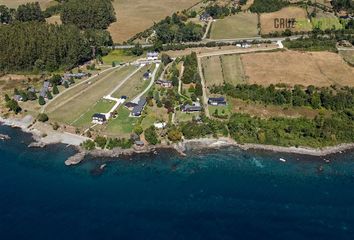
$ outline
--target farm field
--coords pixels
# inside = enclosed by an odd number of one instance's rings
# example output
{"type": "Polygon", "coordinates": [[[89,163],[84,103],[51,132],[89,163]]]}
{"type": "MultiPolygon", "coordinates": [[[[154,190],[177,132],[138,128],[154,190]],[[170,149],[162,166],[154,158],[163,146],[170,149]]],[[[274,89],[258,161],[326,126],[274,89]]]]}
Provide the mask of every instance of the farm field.
{"type": "Polygon", "coordinates": [[[258,30],[257,26],[258,22],[258,18],[256,14],[246,13],[240,13],[235,15],[227,17],[223,19],[218,20],[212,24],[210,35],[210,39],[230,39],[237,38],[258,37],[258,30]]]}
{"type": "Polygon", "coordinates": [[[96,82],[89,84],[83,84],[77,87],[54,99],[55,102],[51,104],[50,108],[46,109],[50,118],[63,123],[70,124],[74,122],[90,109],[96,102],[106,95],[118,84],[126,77],[137,68],[129,65],[128,67],[123,67],[107,73],[103,76],[101,74],[96,82]]]}
{"type": "Polygon", "coordinates": [[[276,28],[274,23],[275,19],[290,19],[295,18],[296,22],[295,27],[290,29],[292,31],[310,31],[312,30],[312,26],[311,22],[307,19],[307,14],[305,10],[305,9],[297,7],[287,7],[275,12],[271,13],[267,13],[261,14],[260,18],[261,26],[261,32],[262,34],[266,34],[278,31],[282,32],[283,31],[287,29],[285,28],[276,28]]]}
{"type": "Polygon", "coordinates": [[[220,56],[206,57],[202,58],[202,64],[204,76],[206,83],[207,87],[215,85],[223,85],[224,82],[229,83],[235,85],[243,83],[246,83],[245,74],[244,75],[243,65],[239,54],[232,55],[226,55],[220,56]]]}
{"type": "Polygon", "coordinates": [[[202,58],[202,64],[203,72],[207,88],[208,87],[210,87],[214,85],[222,85],[224,84],[222,67],[220,61],[220,57],[218,56],[214,56],[216,57],[208,57],[202,58]]]}
{"type": "Polygon", "coordinates": [[[39,2],[42,8],[43,9],[44,9],[52,4],[58,4],[55,1],[51,0],[37,0],[33,1],[27,0],[0,0],[0,5],[5,5],[12,8],[17,8],[19,5],[24,4],[31,2],[39,2]]]}
{"type": "Polygon", "coordinates": [[[129,98],[127,99],[132,99],[146,88],[150,82],[150,78],[149,80],[143,80],[143,75],[148,69],[152,69],[151,71],[153,71],[153,67],[152,65],[146,65],[146,66],[142,68],[129,79],[120,89],[113,94],[113,97],[118,98],[122,96],[126,96],[129,98]]]}
{"type": "Polygon", "coordinates": [[[354,68],[350,67],[341,57],[339,54],[328,52],[305,52],[288,51],[284,52],[262,53],[245,54],[240,56],[243,64],[246,77],[249,84],[258,84],[265,85],[283,83],[291,86],[297,84],[306,86],[310,85],[314,85],[319,87],[324,86],[336,85],[343,86],[354,86],[353,75],[354,77],[354,68]]]}
{"type": "Polygon", "coordinates": [[[157,22],[177,11],[189,8],[201,0],[133,0],[121,0],[112,2],[115,7],[118,21],[112,24],[109,28],[111,34],[114,42],[119,43],[126,41],[132,37],[136,34],[143,31],[148,28],[152,26],[154,22],[157,22]]]}
{"type": "Polygon", "coordinates": [[[225,55],[220,58],[223,68],[224,81],[231,84],[235,85],[239,84],[246,83],[245,75],[244,73],[243,66],[240,55],[236,54],[232,55],[225,55]]]}

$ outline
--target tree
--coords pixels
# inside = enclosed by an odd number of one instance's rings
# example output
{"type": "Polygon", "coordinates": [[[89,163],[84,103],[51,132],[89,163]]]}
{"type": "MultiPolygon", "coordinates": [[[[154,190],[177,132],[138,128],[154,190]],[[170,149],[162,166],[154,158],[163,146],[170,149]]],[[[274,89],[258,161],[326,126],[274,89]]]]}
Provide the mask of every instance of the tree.
{"type": "Polygon", "coordinates": [[[42,106],[46,104],[46,102],[43,96],[39,96],[38,101],[40,106],[41,105],[42,106]]]}
{"type": "Polygon", "coordinates": [[[53,97],[50,91],[47,92],[47,97],[49,100],[53,99],[53,97]]]}
{"type": "Polygon", "coordinates": [[[40,113],[37,117],[37,120],[41,122],[47,122],[49,120],[48,116],[44,113],[40,113]]]}
{"type": "Polygon", "coordinates": [[[148,141],[151,145],[155,145],[159,142],[157,134],[154,126],[153,126],[149,127],[149,128],[145,130],[144,134],[146,141],[148,141]]]}
{"type": "Polygon", "coordinates": [[[19,106],[17,101],[13,99],[10,99],[10,100],[6,102],[6,107],[10,109],[8,110],[15,112],[16,114],[22,111],[21,107],[19,106]]]}
{"type": "Polygon", "coordinates": [[[181,140],[182,138],[182,134],[177,128],[173,128],[175,129],[170,129],[172,130],[168,131],[168,139],[174,142],[177,142],[181,140]]]}
{"type": "Polygon", "coordinates": [[[143,133],[143,129],[141,125],[136,125],[133,130],[133,132],[137,134],[137,135],[141,135],[143,133]]]}
{"type": "Polygon", "coordinates": [[[67,88],[69,88],[69,85],[67,81],[64,82],[64,87],[67,88]]]}
{"type": "Polygon", "coordinates": [[[95,142],[91,140],[87,140],[80,144],[81,148],[82,147],[86,150],[90,151],[94,149],[95,149],[95,142]]]}
{"type": "Polygon", "coordinates": [[[9,94],[5,94],[4,98],[5,100],[5,102],[7,102],[11,100],[9,96],[7,95],[9,94]]]}
{"type": "Polygon", "coordinates": [[[21,5],[17,8],[16,16],[16,20],[23,22],[32,21],[36,21],[43,22],[46,20],[45,19],[42,13],[40,6],[38,2],[34,2],[36,3],[29,3],[21,5]]]}
{"type": "Polygon", "coordinates": [[[172,60],[170,56],[164,53],[161,55],[161,60],[162,62],[165,66],[169,64],[172,60]]]}
{"type": "Polygon", "coordinates": [[[61,19],[64,24],[73,24],[77,26],[81,29],[106,29],[112,22],[116,21],[115,12],[113,5],[111,0],[70,0],[64,4],[61,13],[61,19]]]}
{"type": "Polygon", "coordinates": [[[50,83],[53,85],[60,85],[62,81],[62,77],[60,75],[56,74],[54,74],[50,80],[50,83]]]}
{"type": "Polygon", "coordinates": [[[104,149],[107,143],[107,139],[106,138],[101,136],[97,136],[95,139],[95,143],[98,144],[96,145],[102,149],[104,149]]]}
{"type": "Polygon", "coordinates": [[[141,45],[140,44],[136,44],[131,50],[132,54],[137,55],[135,56],[140,56],[142,55],[144,51],[141,45]]]}
{"type": "Polygon", "coordinates": [[[59,94],[59,91],[57,85],[54,85],[53,88],[53,94],[55,95],[59,94]]]}
{"type": "Polygon", "coordinates": [[[11,23],[12,19],[12,17],[11,10],[9,8],[4,5],[0,5],[0,23],[3,24],[7,24],[11,23]]]}

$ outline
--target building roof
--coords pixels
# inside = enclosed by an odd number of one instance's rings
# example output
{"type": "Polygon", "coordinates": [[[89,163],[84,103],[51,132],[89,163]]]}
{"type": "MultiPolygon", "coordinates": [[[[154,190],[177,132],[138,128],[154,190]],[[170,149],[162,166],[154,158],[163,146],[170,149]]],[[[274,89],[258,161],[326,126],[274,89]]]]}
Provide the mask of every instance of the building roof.
{"type": "Polygon", "coordinates": [[[157,80],[156,83],[159,84],[172,84],[172,81],[166,80],[157,80]]]}
{"type": "Polygon", "coordinates": [[[216,102],[225,102],[225,98],[223,97],[219,97],[217,98],[209,98],[209,101],[216,102]]]}
{"type": "Polygon", "coordinates": [[[183,106],[182,110],[185,111],[201,111],[202,109],[202,107],[200,106],[195,106],[187,104],[188,105],[183,106]]]}
{"type": "Polygon", "coordinates": [[[135,141],[135,145],[142,146],[144,146],[144,142],[142,141],[135,141]]]}
{"type": "Polygon", "coordinates": [[[103,114],[97,113],[93,115],[92,118],[96,118],[101,119],[105,121],[106,120],[106,116],[103,114]]]}
{"type": "Polygon", "coordinates": [[[132,102],[128,102],[123,105],[128,108],[132,108],[138,105],[138,104],[132,102]]]}
{"type": "Polygon", "coordinates": [[[147,57],[158,57],[159,53],[157,52],[148,52],[147,55],[147,57]]]}
{"type": "Polygon", "coordinates": [[[141,98],[136,106],[133,108],[132,113],[134,115],[140,115],[143,110],[145,106],[147,101],[146,102],[146,98],[141,98]]]}

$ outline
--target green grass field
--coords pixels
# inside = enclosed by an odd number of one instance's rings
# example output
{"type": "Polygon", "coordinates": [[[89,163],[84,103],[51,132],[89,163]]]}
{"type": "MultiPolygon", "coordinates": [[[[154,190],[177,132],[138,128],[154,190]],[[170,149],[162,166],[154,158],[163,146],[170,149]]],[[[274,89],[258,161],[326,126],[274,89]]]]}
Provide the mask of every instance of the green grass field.
{"type": "Polygon", "coordinates": [[[120,49],[118,50],[114,50],[112,51],[107,55],[102,58],[104,64],[108,64],[111,65],[113,61],[114,62],[119,63],[123,63],[133,61],[142,57],[144,56],[140,56],[140,57],[130,54],[130,52],[126,50],[122,50],[120,49]]]}
{"type": "Polygon", "coordinates": [[[70,124],[76,121],[80,116],[88,111],[98,101],[104,96],[110,93],[110,91],[122,81],[126,77],[137,68],[133,66],[127,66],[110,72],[105,74],[101,74],[95,82],[90,84],[83,83],[84,87],[80,86],[76,87],[79,89],[73,88],[61,96],[54,99],[55,102],[51,103],[51,107],[47,111],[50,118],[59,122],[70,124]]]}
{"type": "Polygon", "coordinates": [[[258,30],[257,26],[258,22],[257,14],[244,13],[240,13],[235,15],[227,17],[223,19],[218,20],[212,24],[210,35],[210,39],[226,39],[239,38],[254,37],[258,36],[258,30]]]}
{"type": "Polygon", "coordinates": [[[207,87],[215,85],[222,85],[224,82],[223,77],[223,73],[221,64],[219,56],[214,56],[212,57],[206,57],[202,59],[202,64],[203,72],[207,87]]]}
{"type": "Polygon", "coordinates": [[[88,111],[81,116],[74,122],[73,121],[73,126],[78,127],[82,127],[87,128],[91,126],[92,116],[93,114],[98,113],[106,113],[110,111],[115,104],[115,103],[116,102],[112,101],[101,99],[95,105],[88,109],[88,111]]]}
{"type": "Polygon", "coordinates": [[[246,83],[245,75],[242,62],[239,54],[235,54],[233,55],[216,56],[210,57],[206,57],[202,59],[202,64],[204,76],[206,83],[208,87],[215,85],[221,85],[225,82],[235,85],[239,84],[246,83]]]}
{"type": "Polygon", "coordinates": [[[108,136],[129,137],[134,127],[134,126],[138,120],[138,118],[129,117],[130,113],[130,111],[124,107],[122,105],[118,110],[118,115],[116,119],[111,119],[103,130],[103,133],[108,136]]]}
{"type": "Polygon", "coordinates": [[[224,81],[233,85],[241,84],[246,83],[245,75],[240,55],[236,54],[232,55],[225,55],[221,57],[221,62],[222,64],[224,81]]]}

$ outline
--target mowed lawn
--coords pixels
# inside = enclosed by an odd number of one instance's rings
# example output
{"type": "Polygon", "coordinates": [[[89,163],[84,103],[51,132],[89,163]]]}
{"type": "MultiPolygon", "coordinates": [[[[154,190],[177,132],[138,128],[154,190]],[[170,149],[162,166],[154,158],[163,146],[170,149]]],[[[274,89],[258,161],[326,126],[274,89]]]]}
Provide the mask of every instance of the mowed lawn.
{"type": "Polygon", "coordinates": [[[104,134],[111,137],[129,137],[134,127],[134,126],[138,120],[138,118],[129,117],[130,113],[130,111],[126,108],[124,106],[120,106],[118,110],[118,115],[115,119],[111,119],[107,124],[102,131],[103,131],[103,135],[104,134]]]}
{"type": "Polygon", "coordinates": [[[312,25],[310,21],[308,20],[306,10],[302,8],[298,7],[287,7],[275,12],[269,13],[265,13],[261,14],[260,20],[261,26],[261,32],[262,34],[266,34],[274,32],[281,32],[286,30],[286,26],[282,27],[278,26],[275,26],[275,20],[285,19],[284,20],[284,21],[288,21],[290,19],[295,19],[296,23],[294,28],[289,28],[289,30],[294,31],[311,31],[312,29],[312,25]]]}
{"type": "Polygon", "coordinates": [[[216,20],[216,22],[213,22],[211,29],[210,36],[211,39],[226,39],[241,38],[254,37],[258,36],[258,30],[257,26],[258,22],[257,14],[245,13],[240,13],[235,15],[224,18],[225,19],[216,20]]]}
{"type": "Polygon", "coordinates": [[[136,73],[118,90],[112,96],[118,98],[122,96],[126,96],[129,98],[127,99],[132,99],[144,90],[149,84],[151,80],[152,79],[146,80],[143,79],[143,75],[148,69],[152,69],[150,70],[153,71],[153,66],[151,65],[147,65],[142,68],[136,73]]]}
{"type": "Polygon", "coordinates": [[[105,65],[106,64],[111,65],[114,61],[116,64],[128,62],[131,62],[140,58],[142,57],[140,56],[136,56],[131,54],[129,50],[115,49],[117,50],[113,50],[107,55],[102,57],[102,59],[105,65]]]}
{"type": "Polygon", "coordinates": [[[76,127],[80,127],[89,128],[92,124],[92,116],[96,113],[105,113],[109,112],[116,103],[115,101],[105,100],[106,99],[101,99],[94,105],[90,108],[76,120],[71,124],[76,127]]]}
{"type": "Polygon", "coordinates": [[[137,68],[134,66],[127,66],[115,70],[105,74],[100,75],[96,81],[96,82],[89,84],[84,84],[83,83],[84,87],[78,85],[78,89],[73,88],[72,91],[69,91],[62,96],[55,99],[56,102],[51,104],[54,106],[60,105],[56,108],[51,107],[51,108],[47,110],[50,118],[54,120],[68,124],[71,124],[77,120],[80,116],[88,111],[99,100],[104,96],[110,93],[114,87],[116,87],[119,83],[137,68]]]}
{"type": "Polygon", "coordinates": [[[138,33],[141,32],[150,27],[153,26],[154,22],[157,22],[170,15],[175,12],[191,7],[197,3],[201,0],[115,0],[113,4],[116,11],[117,18],[118,20],[109,27],[109,30],[115,43],[121,43],[129,39],[138,33]]]}
{"type": "Polygon", "coordinates": [[[207,87],[210,87],[214,85],[223,85],[224,82],[229,83],[235,85],[239,84],[246,83],[246,79],[245,76],[242,62],[239,54],[234,54],[232,55],[228,55],[208,57],[203,58],[202,61],[203,72],[207,87]]]}

